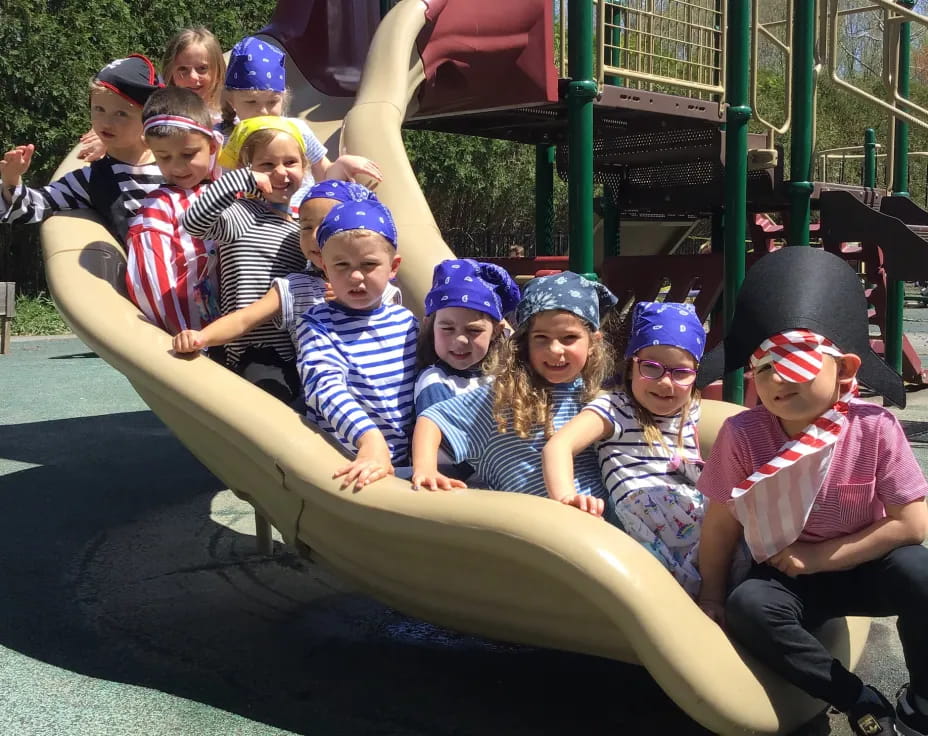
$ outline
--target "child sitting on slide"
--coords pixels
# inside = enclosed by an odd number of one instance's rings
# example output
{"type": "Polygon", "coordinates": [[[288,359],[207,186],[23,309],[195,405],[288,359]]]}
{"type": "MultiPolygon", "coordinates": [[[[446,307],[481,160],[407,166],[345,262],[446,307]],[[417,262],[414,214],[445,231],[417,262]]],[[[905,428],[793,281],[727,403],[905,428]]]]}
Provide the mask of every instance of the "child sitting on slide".
{"type": "Polygon", "coordinates": [[[691,304],[659,302],[638,302],[634,307],[631,332],[625,354],[624,387],[593,401],[551,438],[543,450],[543,469],[549,496],[599,516],[605,509],[602,501],[593,497],[575,495],[573,480],[573,456],[596,443],[604,483],[609,494],[609,519],[615,517],[622,529],[651,552],[693,597],[698,593],[700,577],[695,565],[705,500],[695,487],[701,464],[696,429],[699,416],[699,394],[694,389],[698,366],[705,344],[705,331],[691,304]]]}
{"type": "Polygon", "coordinates": [[[190,90],[177,87],[168,87],[154,93],[143,108],[143,134],[167,183],[146,199],[130,224],[127,240],[127,259],[126,282],[130,298],[151,321],[172,333],[190,328],[199,329],[219,316],[218,289],[215,244],[189,234],[181,223],[182,215],[207,186],[215,169],[221,138],[212,128],[209,110],[204,101],[190,90]]]}
{"type": "MultiPolygon", "coordinates": [[[[724,423],[697,486],[709,500],[700,543],[699,566],[703,579],[699,603],[751,655],[800,689],[846,713],[854,734],[922,736],[928,733],[928,549],[922,546],[928,528],[927,485],[898,420],[887,409],[855,399],[857,379],[900,406],[906,402],[902,381],[870,348],[866,299],[857,276],[840,258],[818,249],[791,247],[764,256],[748,273],[738,296],[733,322],[723,345],[725,371],[750,363],[761,405],[730,418],[724,423]],[[845,616],[898,616],[897,626],[911,682],[898,693],[895,710],[883,695],[847,669],[825,649],[812,632],[829,618],[845,616]],[[749,576],[727,595],[730,558],[743,533],[754,560],[749,576]]],[[[715,351],[705,358],[700,380],[712,380],[724,371],[715,351]]]]}
{"type": "MultiPolygon", "coordinates": [[[[277,327],[288,330],[295,344],[298,320],[306,311],[326,299],[329,287],[325,279],[323,263],[315,232],[321,219],[312,228],[303,222],[303,216],[315,211],[314,202],[323,202],[326,212],[340,202],[363,201],[376,198],[372,191],[356,183],[341,181],[326,181],[315,185],[308,193],[301,207],[300,247],[307,260],[307,268],[302,271],[275,278],[271,287],[265,295],[248,306],[225,315],[202,329],[186,329],[174,336],[173,347],[176,353],[189,353],[208,347],[223,345],[247,334],[256,327],[271,321],[277,327]]],[[[401,292],[394,285],[388,284],[383,293],[383,303],[401,303],[401,292]]]]}
{"type": "MultiPolygon", "coordinates": [[[[601,317],[616,305],[616,297],[604,286],[569,271],[533,279],[526,286],[516,314],[519,327],[503,344],[486,371],[494,376],[494,382],[430,406],[418,417],[413,438],[414,478],[423,486],[447,488],[461,485],[437,472],[438,452],[444,440],[454,463],[469,462],[480,479],[490,488],[546,496],[540,453],[547,439],[570,420],[596,395],[605,377],[611,374],[611,356],[600,331],[601,317]]],[[[595,452],[591,448],[578,455],[573,482],[574,492],[603,498],[605,494],[595,452]]]]}
{"type": "Polygon", "coordinates": [[[303,384],[308,418],[337,440],[344,449],[356,457],[333,475],[344,478],[343,487],[353,485],[356,489],[394,472],[393,464],[405,464],[408,453],[408,435],[413,418],[413,393],[418,325],[412,313],[402,306],[383,303],[383,293],[399,269],[396,228],[388,208],[375,199],[339,204],[326,215],[316,234],[323,262],[335,298],[313,307],[303,316],[298,331],[298,367],[303,384]]]}
{"type": "Polygon", "coordinates": [[[163,86],[150,60],[138,54],[108,63],[92,80],[90,86],[90,110],[93,129],[106,146],[107,155],[87,167],[78,169],[41,188],[32,189],[22,185],[21,178],[29,167],[36,148],[31,144],[18,146],[7,152],[0,163],[0,223],[39,223],[57,212],[79,209],[94,209],[114,236],[121,242],[125,241],[129,221],[146,197],[165,181],[142,137],[141,109],[152,93],[163,86]]]}
{"type": "MultiPolygon", "coordinates": [[[[246,37],[235,44],[230,54],[225,80],[223,120],[219,130],[229,135],[236,122],[260,116],[284,116],[289,102],[289,92],[286,86],[285,53],[280,49],[262,38],[246,37]]],[[[342,155],[333,164],[326,155],[326,150],[303,119],[297,118],[286,118],[298,128],[303,138],[305,154],[309,164],[303,184],[294,194],[291,203],[295,212],[314,182],[329,179],[354,179],[361,176],[372,181],[371,187],[382,180],[382,175],[376,164],[361,156],[342,155]]]]}

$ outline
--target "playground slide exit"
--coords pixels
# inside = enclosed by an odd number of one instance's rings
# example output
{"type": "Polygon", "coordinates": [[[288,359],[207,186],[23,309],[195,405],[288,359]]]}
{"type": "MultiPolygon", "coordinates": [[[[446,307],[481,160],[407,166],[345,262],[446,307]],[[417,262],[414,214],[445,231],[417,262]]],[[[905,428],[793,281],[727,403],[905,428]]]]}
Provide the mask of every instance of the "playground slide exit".
{"type": "MultiPolygon", "coordinates": [[[[146,321],[125,296],[125,253],[91,215],[53,217],[43,225],[43,247],[49,285],[56,303],[73,330],[97,353],[126,376],[143,399],[199,460],[278,528],[286,541],[326,564],[376,598],[404,612],[455,629],[495,639],[586,653],[643,665],[684,712],[714,732],[724,734],[787,733],[824,707],[743,656],[645,549],[604,522],[543,499],[501,492],[414,493],[400,479],[386,479],[358,493],[339,490],[331,475],[344,456],[288,407],[206,358],[181,359],[172,355],[170,337],[146,321]]],[[[440,234],[404,152],[399,128],[425,75],[416,50],[416,38],[427,22],[423,0],[402,0],[381,23],[370,47],[356,101],[328,97],[311,88],[292,65],[287,71],[296,100],[323,141],[342,127],[342,147],[376,160],[386,175],[378,193],[396,215],[403,259],[400,280],[408,305],[422,304],[435,263],[451,255],[440,234]]],[[[820,634],[842,662],[855,664],[867,635],[867,620],[845,619],[831,622],[820,634]]],[[[700,430],[704,452],[731,406],[707,402],[700,430]]],[[[72,154],[60,167],[58,175],[81,164],[72,154]]]]}

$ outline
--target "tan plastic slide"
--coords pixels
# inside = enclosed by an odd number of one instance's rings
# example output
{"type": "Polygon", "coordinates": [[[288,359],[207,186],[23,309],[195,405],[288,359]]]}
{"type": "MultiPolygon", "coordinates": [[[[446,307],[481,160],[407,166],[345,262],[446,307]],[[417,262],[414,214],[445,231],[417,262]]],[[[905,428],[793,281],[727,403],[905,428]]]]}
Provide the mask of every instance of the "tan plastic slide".
{"type": "MultiPolygon", "coordinates": [[[[58,307],[75,332],[104,359],[124,374],[151,408],[210,470],[248,501],[281,532],[286,542],[311,553],[374,597],[399,610],[438,624],[489,638],[592,654],[643,665],[680,707],[711,731],[727,734],[788,732],[824,707],[744,658],[647,551],[610,525],[554,502],[512,493],[472,491],[449,493],[412,492],[406,482],[389,478],[359,493],[340,491],[331,476],[344,457],[290,409],[207,358],[182,359],[170,354],[170,336],[148,323],[124,295],[124,251],[90,215],[55,216],[42,227],[48,281],[58,307]]],[[[423,73],[414,42],[425,21],[421,2],[404,0],[383,21],[372,44],[356,103],[327,99],[308,88],[292,65],[288,72],[298,110],[305,111],[322,140],[330,140],[344,115],[343,147],[376,160],[386,175],[378,194],[394,211],[400,232],[401,280],[407,305],[421,305],[435,262],[452,255],[444,244],[406,158],[399,130],[423,73]]],[[[866,619],[833,621],[821,634],[841,661],[856,663],[868,633],[866,619]]],[[[700,432],[706,452],[722,420],[738,408],[706,401],[700,432]]],[[[60,168],[59,175],[81,163],[72,156],[60,168]]]]}

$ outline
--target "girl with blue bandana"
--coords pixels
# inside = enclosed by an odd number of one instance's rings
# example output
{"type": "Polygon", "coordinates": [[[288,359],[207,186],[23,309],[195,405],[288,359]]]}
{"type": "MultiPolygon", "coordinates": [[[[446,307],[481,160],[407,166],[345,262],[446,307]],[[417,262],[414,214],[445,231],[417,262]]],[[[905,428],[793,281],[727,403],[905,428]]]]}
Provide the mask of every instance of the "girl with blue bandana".
{"type": "MultiPolygon", "coordinates": [[[[413,473],[423,478],[431,472],[438,448],[444,442],[455,464],[467,461],[490,488],[546,496],[540,455],[547,439],[570,420],[598,393],[603,379],[611,373],[612,361],[600,331],[601,317],[616,304],[616,297],[605,287],[569,271],[530,280],[516,311],[517,329],[486,364],[485,371],[494,377],[493,383],[428,407],[418,418],[413,438],[413,473]]],[[[579,455],[571,486],[574,494],[606,496],[593,449],[579,455]]],[[[445,489],[459,484],[439,484],[445,489]]]]}
{"type": "MultiPolygon", "coordinates": [[[[504,316],[514,310],[519,300],[519,289],[506,270],[496,265],[467,259],[441,261],[434,269],[432,287],[425,299],[425,319],[420,332],[417,366],[419,370],[414,393],[415,408],[418,415],[434,404],[468,392],[488,383],[492,378],[483,372],[483,364],[489,352],[497,347],[504,334],[504,316]]],[[[439,466],[454,464],[446,451],[440,449],[434,457],[434,464],[423,455],[420,469],[429,464],[429,472],[413,478],[413,484],[428,487],[452,487],[459,485],[438,472],[439,466]]],[[[470,466],[455,468],[456,474],[465,479],[474,471],[470,466]]]]}
{"type": "Polygon", "coordinates": [[[573,457],[596,444],[610,507],[622,528],[660,560],[691,595],[698,594],[700,579],[696,566],[696,554],[705,503],[695,486],[701,465],[696,429],[699,416],[699,396],[694,387],[698,365],[705,346],[705,331],[691,304],[650,302],[638,302],[634,309],[631,334],[625,353],[624,388],[594,400],[550,439],[543,453],[545,480],[550,497],[601,517],[605,510],[601,502],[577,496],[573,487],[573,457]]]}
{"type": "MultiPolygon", "coordinates": [[[[298,320],[307,310],[333,296],[325,279],[324,268],[315,233],[320,223],[305,222],[303,212],[310,212],[313,203],[326,202],[329,209],[342,202],[376,200],[374,193],[359,184],[341,181],[326,181],[315,185],[307,195],[301,208],[300,235],[300,247],[307,260],[307,266],[304,270],[275,278],[266,294],[248,306],[229,313],[200,330],[186,329],[174,336],[173,346],[176,353],[190,353],[209,347],[223,345],[243,337],[258,326],[272,322],[275,327],[289,330],[291,339],[295,343],[298,320]]],[[[401,293],[396,286],[389,284],[383,295],[383,303],[401,304],[401,293]]]]}
{"type": "MultiPolygon", "coordinates": [[[[260,116],[283,116],[289,104],[289,92],[286,86],[285,52],[265,39],[246,37],[235,44],[230,54],[225,80],[223,120],[219,130],[228,136],[237,122],[260,116]]],[[[342,155],[333,163],[327,157],[325,147],[316,137],[305,121],[300,118],[286,118],[299,128],[310,167],[304,184],[293,197],[292,206],[297,209],[314,182],[329,179],[351,179],[362,177],[373,187],[382,180],[382,174],[376,164],[361,156],[342,155]]]]}

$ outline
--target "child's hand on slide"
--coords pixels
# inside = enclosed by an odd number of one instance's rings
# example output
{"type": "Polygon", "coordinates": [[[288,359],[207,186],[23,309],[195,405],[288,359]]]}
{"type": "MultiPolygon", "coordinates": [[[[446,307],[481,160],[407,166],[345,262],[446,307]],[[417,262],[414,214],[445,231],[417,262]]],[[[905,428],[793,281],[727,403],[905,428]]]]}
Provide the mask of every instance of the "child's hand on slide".
{"type": "Polygon", "coordinates": [[[265,173],[252,171],[253,176],[258,190],[265,196],[272,194],[273,188],[269,176],[265,173]]]}
{"type": "Polygon", "coordinates": [[[329,178],[341,178],[354,180],[372,190],[376,189],[377,185],[383,181],[383,173],[374,162],[362,156],[345,154],[339,157],[330,168],[326,175],[330,173],[334,174],[329,178]]]}
{"type": "Polygon", "coordinates": [[[184,330],[173,337],[173,348],[176,353],[189,353],[198,351],[204,347],[203,341],[199,330],[184,330]]]}
{"type": "Polygon", "coordinates": [[[362,435],[358,443],[359,448],[357,456],[354,461],[339,469],[333,474],[333,478],[345,477],[340,488],[343,490],[354,484],[354,491],[360,491],[364,486],[374,482],[394,473],[390,451],[385,439],[379,430],[369,430],[362,435]]]}
{"type": "Polygon", "coordinates": [[[596,517],[602,517],[604,512],[604,500],[588,495],[577,494],[572,496],[566,496],[559,500],[564,504],[577,508],[596,517]]]}
{"type": "Polygon", "coordinates": [[[80,137],[79,141],[82,145],[78,153],[78,158],[88,162],[92,162],[100,159],[106,154],[106,150],[105,146],[96,133],[92,129],[80,137]]]}
{"type": "Polygon", "coordinates": [[[445,490],[446,491],[458,488],[467,488],[466,484],[460,480],[448,477],[436,470],[438,469],[422,471],[414,469],[411,480],[412,488],[415,490],[422,488],[433,491],[445,490]]]}
{"type": "Polygon", "coordinates": [[[17,146],[6,153],[0,163],[0,178],[6,186],[11,186],[18,185],[21,177],[29,168],[35,149],[33,144],[17,146]]]}

